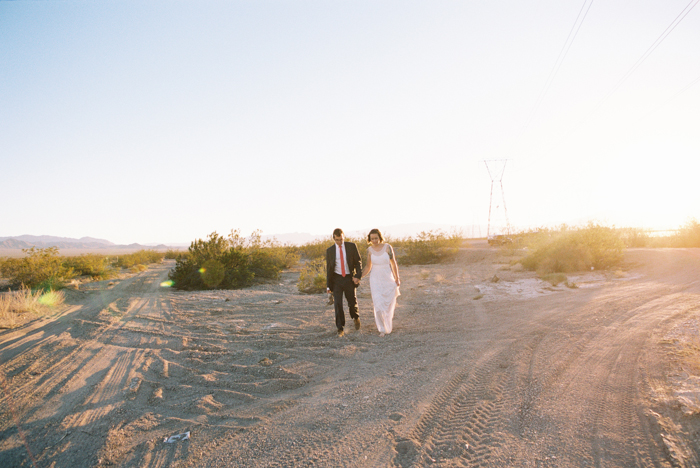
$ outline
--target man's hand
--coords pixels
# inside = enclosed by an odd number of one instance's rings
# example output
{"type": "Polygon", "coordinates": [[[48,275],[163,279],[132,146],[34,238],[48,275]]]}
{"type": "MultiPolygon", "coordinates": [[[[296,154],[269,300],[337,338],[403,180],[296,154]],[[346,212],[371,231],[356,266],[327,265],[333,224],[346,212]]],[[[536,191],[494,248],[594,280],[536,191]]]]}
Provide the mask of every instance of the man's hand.
{"type": "Polygon", "coordinates": [[[353,283],[354,281],[355,285],[359,285],[360,283],[360,279],[359,279],[355,277],[353,277],[353,283]]]}

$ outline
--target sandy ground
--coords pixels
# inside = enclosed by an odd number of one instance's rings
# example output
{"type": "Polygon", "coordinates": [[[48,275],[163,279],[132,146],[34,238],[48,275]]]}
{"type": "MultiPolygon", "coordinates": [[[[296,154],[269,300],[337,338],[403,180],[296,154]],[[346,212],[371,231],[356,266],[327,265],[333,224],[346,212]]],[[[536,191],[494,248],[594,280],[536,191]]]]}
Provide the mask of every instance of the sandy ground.
{"type": "Polygon", "coordinates": [[[296,289],[297,271],[285,272],[279,282],[236,291],[182,292],[160,286],[172,264],[168,263],[126,279],[84,285],[80,291],[68,291],[67,305],[54,315],[0,333],[0,467],[76,467],[99,466],[146,467],[424,467],[700,467],[700,249],[630,250],[620,272],[592,272],[569,277],[578,287],[552,286],[510,265],[498,250],[479,245],[462,251],[457,262],[447,265],[402,267],[402,290],[391,336],[379,337],[373,319],[367,281],[359,289],[362,329],[348,328],[344,337],[336,337],[332,308],[321,295],[300,295],[296,289]],[[166,444],[165,438],[188,432],[190,438],[166,444]]]}

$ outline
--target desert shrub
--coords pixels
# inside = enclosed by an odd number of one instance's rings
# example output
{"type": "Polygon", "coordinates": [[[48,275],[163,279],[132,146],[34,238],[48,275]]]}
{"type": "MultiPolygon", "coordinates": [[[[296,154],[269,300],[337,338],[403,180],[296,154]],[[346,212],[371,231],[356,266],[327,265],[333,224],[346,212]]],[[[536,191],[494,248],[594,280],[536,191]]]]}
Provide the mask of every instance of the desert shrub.
{"type": "Polygon", "coordinates": [[[627,248],[639,248],[646,247],[650,245],[650,236],[645,230],[637,228],[623,228],[618,230],[618,232],[622,241],[627,248]]]}
{"type": "Polygon", "coordinates": [[[325,260],[316,259],[306,263],[301,271],[298,284],[297,285],[299,291],[303,293],[312,294],[322,293],[326,291],[326,269],[325,260]]]}
{"type": "Polygon", "coordinates": [[[178,258],[181,256],[186,255],[189,253],[186,251],[176,250],[172,249],[168,249],[165,254],[164,257],[166,259],[173,260],[178,258]]]}
{"type": "Polygon", "coordinates": [[[277,279],[282,270],[290,268],[299,262],[300,255],[296,247],[283,246],[274,240],[267,240],[263,241],[261,237],[261,231],[257,230],[252,233],[249,239],[243,242],[244,248],[248,256],[249,268],[256,278],[277,279]]]}
{"type": "Polygon", "coordinates": [[[561,283],[568,283],[568,277],[563,273],[549,273],[544,275],[540,278],[544,281],[549,282],[552,286],[556,286],[561,283]]]}
{"type": "Polygon", "coordinates": [[[333,240],[317,240],[312,242],[307,243],[297,248],[297,249],[303,259],[310,260],[325,259],[326,250],[331,244],[333,240]]]}
{"type": "MultiPolygon", "coordinates": [[[[363,265],[367,258],[367,249],[369,248],[369,244],[366,237],[352,237],[344,239],[348,242],[351,242],[356,244],[359,253],[363,261],[363,265]]],[[[331,243],[326,244],[326,248],[331,246],[333,242],[331,238],[331,243]]],[[[385,238],[385,242],[389,241],[385,238]]],[[[325,254],[324,257],[325,260],[325,254]]]]}
{"type": "Polygon", "coordinates": [[[247,239],[241,236],[239,230],[232,230],[228,236],[224,237],[215,232],[211,233],[206,240],[199,239],[192,242],[186,255],[177,256],[175,268],[169,273],[169,277],[173,282],[173,286],[179,289],[193,290],[212,289],[232,289],[244,287],[250,284],[256,279],[277,279],[282,270],[289,268],[298,262],[299,254],[297,248],[279,245],[275,240],[262,241],[260,231],[256,231],[247,239]]]}
{"type": "Polygon", "coordinates": [[[687,248],[700,247],[700,223],[695,219],[693,219],[681,227],[674,238],[674,246],[687,248]]]}
{"type": "Polygon", "coordinates": [[[449,235],[440,230],[436,231],[424,231],[414,237],[392,241],[392,244],[397,252],[398,262],[409,265],[413,264],[418,265],[427,264],[444,263],[452,260],[456,257],[459,247],[463,244],[464,240],[461,232],[455,232],[449,235]]]}
{"type": "Polygon", "coordinates": [[[77,276],[89,276],[95,279],[106,279],[114,275],[116,272],[109,257],[95,254],[85,254],[80,256],[70,257],[65,257],[63,260],[63,265],[68,268],[72,268],[77,276]]]}
{"type": "Polygon", "coordinates": [[[173,286],[178,289],[193,290],[220,289],[232,289],[247,286],[252,280],[254,275],[247,267],[247,257],[238,238],[230,235],[228,239],[214,232],[209,235],[207,240],[198,239],[192,242],[189,248],[187,256],[182,256],[177,259],[175,268],[169,273],[169,277],[173,282],[173,286]]]}
{"type": "Polygon", "coordinates": [[[151,250],[141,250],[130,254],[118,255],[116,262],[116,266],[122,268],[130,268],[136,265],[148,265],[148,264],[161,262],[165,255],[163,253],[151,250]]]}
{"type": "Polygon", "coordinates": [[[0,294],[0,328],[13,328],[24,321],[22,316],[27,313],[38,315],[44,314],[52,308],[62,304],[65,299],[63,292],[59,291],[33,291],[27,288],[23,288],[17,291],[11,291],[0,294]]]}
{"type": "Polygon", "coordinates": [[[62,288],[65,282],[76,275],[71,268],[64,266],[62,258],[58,256],[58,247],[38,248],[23,249],[25,257],[16,259],[12,258],[5,259],[2,263],[2,274],[9,279],[12,287],[17,288],[24,286],[28,288],[36,288],[45,290],[62,288]]]}
{"type": "Polygon", "coordinates": [[[525,269],[536,270],[541,274],[574,272],[592,268],[601,269],[608,268],[620,262],[623,254],[624,244],[618,231],[614,229],[590,223],[586,228],[572,229],[564,225],[558,230],[539,230],[536,235],[528,235],[528,253],[521,261],[525,269]]]}

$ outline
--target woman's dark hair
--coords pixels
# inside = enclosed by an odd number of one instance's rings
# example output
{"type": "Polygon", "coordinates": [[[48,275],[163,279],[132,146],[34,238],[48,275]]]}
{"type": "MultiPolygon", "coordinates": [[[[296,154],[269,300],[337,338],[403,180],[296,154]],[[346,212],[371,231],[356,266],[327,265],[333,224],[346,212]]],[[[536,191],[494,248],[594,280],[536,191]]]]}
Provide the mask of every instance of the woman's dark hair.
{"type": "Polygon", "coordinates": [[[367,237],[368,244],[369,243],[371,243],[370,236],[373,234],[377,234],[380,240],[380,242],[383,242],[384,240],[383,236],[379,229],[377,229],[375,228],[370,231],[367,237]]]}
{"type": "Polygon", "coordinates": [[[343,230],[339,228],[335,228],[333,232],[333,237],[337,237],[344,236],[343,230]]]}

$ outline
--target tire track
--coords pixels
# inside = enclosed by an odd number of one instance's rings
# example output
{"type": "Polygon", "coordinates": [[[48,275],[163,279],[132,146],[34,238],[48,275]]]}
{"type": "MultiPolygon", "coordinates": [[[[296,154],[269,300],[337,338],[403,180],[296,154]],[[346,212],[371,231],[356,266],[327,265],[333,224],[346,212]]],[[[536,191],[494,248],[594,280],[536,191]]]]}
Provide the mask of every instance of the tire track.
{"type": "Polygon", "coordinates": [[[71,308],[71,312],[62,315],[55,321],[35,330],[33,334],[53,333],[30,348],[14,345],[14,353],[2,368],[10,366],[21,370],[12,381],[10,398],[21,419],[23,427],[32,434],[31,440],[41,465],[56,463],[63,466],[73,465],[97,464],[96,453],[103,442],[111,420],[123,410],[125,398],[134,391],[138,392],[141,381],[136,372],[144,356],[145,350],[122,348],[115,345],[120,333],[138,310],[150,301],[149,292],[155,280],[167,274],[167,269],[159,268],[119,282],[113,289],[90,295],[82,305],[71,308]],[[63,435],[57,441],[44,440],[39,434],[54,426],[63,435]],[[121,297],[122,293],[127,297],[147,296],[145,300],[136,300],[130,308],[121,297]],[[30,366],[22,367],[22,362],[31,362],[30,366]]]}
{"type": "Polygon", "coordinates": [[[501,364],[508,350],[500,351],[494,350],[483,355],[473,368],[465,368],[456,375],[431,402],[408,437],[398,439],[395,444],[396,455],[392,461],[392,466],[404,468],[424,466],[428,464],[453,463],[464,466],[481,466],[488,463],[493,455],[492,450],[499,447],[499,422],[505,396],[504,390],[508,379],[507,366],[501,364]]]}

